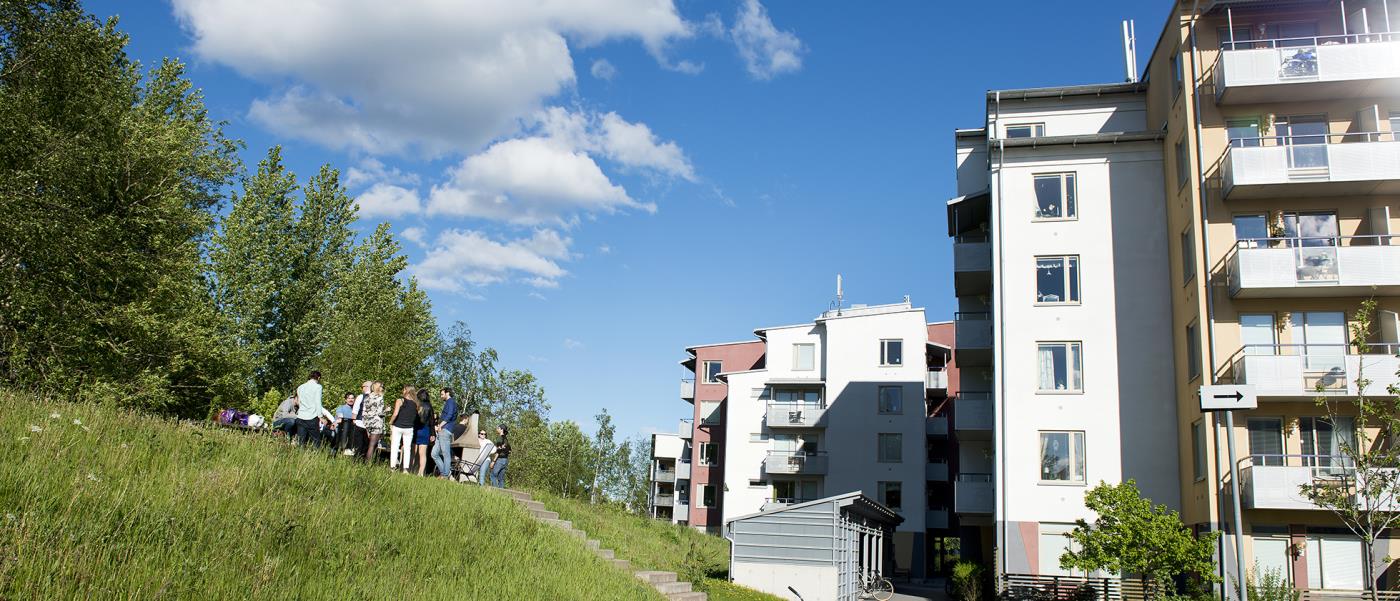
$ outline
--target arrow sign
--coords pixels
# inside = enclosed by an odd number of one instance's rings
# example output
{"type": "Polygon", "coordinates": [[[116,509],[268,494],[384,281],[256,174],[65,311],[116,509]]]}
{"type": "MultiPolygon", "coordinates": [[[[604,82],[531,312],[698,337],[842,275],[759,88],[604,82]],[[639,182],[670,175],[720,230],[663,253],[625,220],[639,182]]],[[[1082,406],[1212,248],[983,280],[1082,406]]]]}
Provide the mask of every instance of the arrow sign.
{"type": "Polygon", "coordinates": [[[1254,409],[1258,406],[1256,393],[1253,387],[1249,385],[1210,385],[1200,387],[1200,402],[1202,411],[1224,411],[1254,409]]]}

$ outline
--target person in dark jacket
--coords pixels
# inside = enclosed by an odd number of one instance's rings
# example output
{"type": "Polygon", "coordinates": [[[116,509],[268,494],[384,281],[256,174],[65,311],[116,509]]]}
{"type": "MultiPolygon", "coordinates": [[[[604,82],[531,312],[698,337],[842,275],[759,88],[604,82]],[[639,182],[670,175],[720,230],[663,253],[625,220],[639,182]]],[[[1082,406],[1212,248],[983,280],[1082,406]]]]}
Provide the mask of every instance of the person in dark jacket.
{"type": "Polygon", "coordinates": [[[418,412],[418,420],[415,425],[414,432],[414,446],[417,458],[417,474],[421,476],[425,475],[427,466],[429,445],[433,441],[435,421],[434,412],[431,402],[431,396],[427,388],[417,390],[418,412]]]}
{"type": "Polygon", "coordinates": [[[504,424],[497,427],[498,440],[496,441],[495,459],[489,472],[491,484],[499,488],[504,488],[505,478],[505,474],[511,449],[508,440],[508,429],[504,424]]]}

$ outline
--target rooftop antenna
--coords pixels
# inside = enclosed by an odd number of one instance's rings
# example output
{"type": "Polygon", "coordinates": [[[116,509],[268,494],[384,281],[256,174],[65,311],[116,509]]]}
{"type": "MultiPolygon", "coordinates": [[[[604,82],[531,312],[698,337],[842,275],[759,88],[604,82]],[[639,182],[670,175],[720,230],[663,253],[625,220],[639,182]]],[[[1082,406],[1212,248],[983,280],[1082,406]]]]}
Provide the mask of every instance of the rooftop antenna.
{"type": "Polygon", "coordinates": [[[843,293],[842,278],[841,274],[836,275],[836,302],[837,316],[842,316],[842,311],[843,293]]]}
{"type": "Polygon", "coordinates": [[[1123,47],[1125,61],[1126,81],[1130,83],[1136,83],[1139,81],[1137,60],[1136,56],[1135,23],[1132,19],[1122,21],[1123,47]]]}

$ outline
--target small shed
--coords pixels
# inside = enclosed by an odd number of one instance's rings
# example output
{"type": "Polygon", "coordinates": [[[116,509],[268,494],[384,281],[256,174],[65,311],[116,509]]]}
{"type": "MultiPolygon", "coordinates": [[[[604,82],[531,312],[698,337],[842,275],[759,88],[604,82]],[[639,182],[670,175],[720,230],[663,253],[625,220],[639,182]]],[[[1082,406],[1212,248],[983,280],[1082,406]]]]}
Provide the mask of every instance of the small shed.
{"type": "Polygon", "coordinates": [[[904,520],[891,509],[856,491],[818,500],[786,506],[735,518],[726,523],[726,537],[732,542],[730,575],[735,583],[796,601],[795,590],[803,601],[844,601],[857,599],[860,588],[860,573],[885,572],[894,528],[904,520]]]}

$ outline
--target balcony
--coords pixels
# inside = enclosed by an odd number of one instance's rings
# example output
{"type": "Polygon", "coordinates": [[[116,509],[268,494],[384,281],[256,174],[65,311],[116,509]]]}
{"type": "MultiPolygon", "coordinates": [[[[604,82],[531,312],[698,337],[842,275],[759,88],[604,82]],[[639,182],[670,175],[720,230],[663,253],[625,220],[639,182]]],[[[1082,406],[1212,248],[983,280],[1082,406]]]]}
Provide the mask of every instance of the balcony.
{"type": "Polygon", "coordinates": [[[691,461],[679,461],[676,466],[675,479],[680,480],[689,480],[691,477],[691,461]]]}
{"type": "Polygon", "coordinates": [[[949,434],[947,417],[941,416],[931,416],[926,418],[926,436],[945,437],[949,434]]]}
{"type": "Polygon", "coordinates": [[[957,514],[992,514],[994,507],[993,483],[991,474],[978,474],[967,473],[959,474],[954,486],[954,509],[957,514]]]}
{"type": "Polygon", "coordinates": [[[778,497],[774,498],[766,498],[761,508],[761,511],[768,511],[773,509],[777,509],[788,506],[813,501],[818,499],[812,499],[789,497],[778,497]]]}
{"type": "Polygon", "coordinates": [[[945,391],[948,387],[948,380],[947,373],[944,369],[928,370],[926,377],[926,391],[945,391]]]}
{"type": "Polygon", "coordinates": [[[1228,262],[1231,295],[1237,298],[1317,297],[1385,295],[1400,295],[1400,246],[1392,245],[1400,242],[1392,236],[1354,236],[1333,238],[1277,238],[1239,241],[1228,262]]]}
{"type": "Polygon", "coordinates": [[[659,507],[670,507],[674,505],[674,495],[669,494],[665,495],[658,494],[654,498],[654,506],[659,507]]]}
{"type": "Polygon", "coordinates": [[[1400,384],[1396,374],[1400,367],[1400,359],[1393,354],[1399,344],[1373,345],[1365,355],[1350,354],[1355,349],[1339,345],[1246,345],[1230,359],[1235,383],[1252,385],[1261,399],[1274,398],[1285,400],[1311,399],[1321,396],[1358,396],[1356,381],[1360,376],[1369,381],[1366,395],[1386,395],[1389,386],[1400,384]]]}
{"type": "Polygon", "coordinates": [[[1341,196],[1400,193],[1400,144],[1393,133],[1372,132],[1285,137],[1236,139],[1225,155],[1221,167],[1223,195],[1228,200],[1289,197],[1341,196]]]}
{"type": "Polygon", "coordinates": [[[926,464],[926,480],[936,482],[947,482],[949,479],[949,464],[945,461],[931,461],[926,464]]]}
{"type": "Polygon", "coordinates": [[[824,452],[810,453],[798,451],[794,452],[782,451],[770,451],[764,461],[764,471],[769,474],[790,475],[826,475],[828,458],[824,452]]]}
{"type": "Polygon", "coordinates": [[[655,472],[654,482],[663,483],[673,483],[676,479],[676,470],[659,470],[655,472]]]}
{"type": "Polygon", "coordinates": [[[992,360],[993,334],[992,320],[990,312],[956,312],[955,317],[955,350],[957,363],[963,367],[990,365],[992,360]]]}
{"type": "Polygon", "coordinates": [[[682,400],[693,401],[695,397],[695,379],[682,379],[680,382],[680,396],[682,400]]]}
{"type": "Polygon", "coordinates": [[[934,509],[928,509],[926,513],[926,521],[925,528],[933,530],[945,530],[949,528],[949,511],[945,508],[938,508],[934,509]]]}
{"type": "Polygon", "coordinates": [[[1310,455],[1254,455],[1241,460],[1240,465],[1241,500],[1244,507],[1251,509],[1290,509],[1319,510],[1323,509],[1301,495],[1299,487],[1316,483],[1332,483],[1342,485],[1355,476],[1355,470],[1346,467],[1347,461],[1341,457],[1310,455]]]}
{"type": "Polygon", "coordinates": [[[981,438],[987,439],[993,427],[993,411],[992,392],[960,392],[954,401],[953,420],[955,430],[960,437],[971,439],[981,438]]]}
{"type": "Polygon", "coordinates": [[[769,428],[810,428],[825,427],[826,422],[824,419],[826,408],[824,403],[783,403],[773,402],[768,404],[766,412],[766,423],[769,428]]]}
{"type": "Polygon", "coordinates": [[[1244,41],[1224,44],[1214,70],[1215,90],[1218,104],[1247,104],[1393,96],[1400,92],[1400,37],[1388,33],[1244,41]]]}
{"type": "Polygon", "coordinates": [[[991,288],[992,266],[992,252],[990,242],[985,234],[969,234],[955,238],[953,258],[954,272],[954,291],[956,296],[973,296],[988,293],[991,288]]]}

